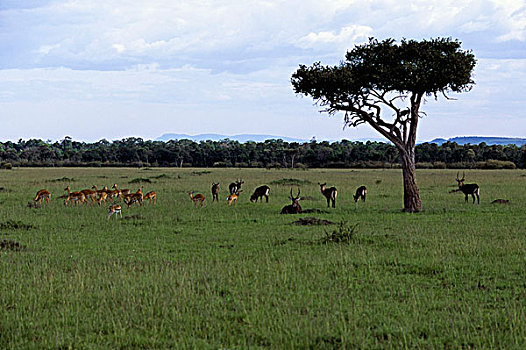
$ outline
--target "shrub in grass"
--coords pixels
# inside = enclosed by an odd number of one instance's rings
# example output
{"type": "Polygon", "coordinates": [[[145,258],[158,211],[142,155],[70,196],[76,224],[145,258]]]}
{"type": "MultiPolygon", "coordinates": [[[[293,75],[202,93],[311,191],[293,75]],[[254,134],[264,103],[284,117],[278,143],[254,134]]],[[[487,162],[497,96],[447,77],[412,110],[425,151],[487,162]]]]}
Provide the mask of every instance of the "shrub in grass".
{"type": "Polygon", "coordinates": [[[7,170],[11,170],[12,168],[12,164],[8,162],[1,162],[0,165],[0,169],[7,170]]]}
{"type": "Polygon", "coordinates": [[[325,230],[325,237],[321,238],[321,243],[325,244],[332,243],[351,243],[354,239],[356,233],[356,229],[358,224],[351,225],[346,222],[348,221],[343,220],[339,222],[337,227],[330,233],[325,230]]]}
{"type": "Polygon", "coordinates": [[[152,181],[148,178],[136,178],[129,181],[130,184],[139,183],[151,183],[152,181]]]}

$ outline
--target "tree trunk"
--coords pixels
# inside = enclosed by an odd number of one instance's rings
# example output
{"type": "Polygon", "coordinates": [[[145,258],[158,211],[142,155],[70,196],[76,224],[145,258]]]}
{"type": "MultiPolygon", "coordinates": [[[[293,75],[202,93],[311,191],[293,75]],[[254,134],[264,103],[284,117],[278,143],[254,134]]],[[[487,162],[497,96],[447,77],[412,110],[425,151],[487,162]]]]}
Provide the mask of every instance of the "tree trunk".
{"type": "Polygon", "coordinates": [[[414,158],[411,154],[404,150],[400,152],[403,173],[404,191],[404,211],[413,213],[414,212],[420,212],[422,209],[422,202],[420,197],[419,190],[416,180],[415,162],[414,158]]]}

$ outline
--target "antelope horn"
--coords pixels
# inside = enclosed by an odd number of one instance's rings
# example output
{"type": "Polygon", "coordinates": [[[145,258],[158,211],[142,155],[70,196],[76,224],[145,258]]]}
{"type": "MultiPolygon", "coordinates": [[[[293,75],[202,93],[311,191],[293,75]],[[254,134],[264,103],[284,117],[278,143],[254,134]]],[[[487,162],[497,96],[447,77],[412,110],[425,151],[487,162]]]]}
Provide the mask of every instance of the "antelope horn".
{"type": "Polygon", "coordinates": [[[300,190],[298,187],[298,193],[296,197],[296,199],[299,199],[300,197],[300,190]]]}

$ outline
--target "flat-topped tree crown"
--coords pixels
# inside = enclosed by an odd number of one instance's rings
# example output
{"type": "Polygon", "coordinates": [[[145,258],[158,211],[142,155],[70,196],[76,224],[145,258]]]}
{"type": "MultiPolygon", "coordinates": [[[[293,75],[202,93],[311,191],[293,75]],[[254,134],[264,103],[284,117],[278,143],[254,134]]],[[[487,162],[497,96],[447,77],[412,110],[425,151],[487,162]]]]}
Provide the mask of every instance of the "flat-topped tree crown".
{"type": "Polygon", "coordinates": [[[292,76],[291,82],[296,93],[310,96],[331,115],[340,111],[345,113],[345,125],[354,127],[366,122],[394,144],[399,149],[404,177],[404,209],[411,212],[420,211],[422,207],[415,176],[414,151],[418,122],[421,115],[420,108],[424,96],[433,96],[437,98],[440,93],[447,98],[447,94],[452,92],[457,93],[469,91],[474,84],[472,74],[476,61],[473,52],[462,50],[460,41],[447,38],[441,38],[419,41],[403,39],[398,45],[393,38],[380,41],[371,37],[368,43],[357,46],[347,53],[344,61],[337,66],[323,66],[319,61],[311,66],[301,65],[292,76]],[[388,113],[382,110],[387,109],[388,113]]]}

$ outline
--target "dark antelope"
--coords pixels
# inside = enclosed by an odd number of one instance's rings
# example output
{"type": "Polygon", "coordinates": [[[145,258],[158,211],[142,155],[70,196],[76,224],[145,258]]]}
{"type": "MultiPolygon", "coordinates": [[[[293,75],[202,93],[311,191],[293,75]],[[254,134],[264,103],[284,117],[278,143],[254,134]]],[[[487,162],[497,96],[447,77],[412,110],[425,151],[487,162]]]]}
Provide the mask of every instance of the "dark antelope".
{"type": "Polygon", "coordinates": [[[293,197],[292,193],[292,189],[291,188],[289,198],[292,202],[292,204],[283,207],[280,214],[297,214],[302,213],[302,209],[299,203],[300,198],[301,199],[300,195],[300,191],[298,188],[298,193],[296,197],[293,197]]]}
{"type": "Polygon", "coordinates": [[[357,202],[359,198],[360,199],[365,202],[366,198],[367,192],[366,186],[361,186],[357,188],[355,195],[353,195],[354,201],[357,202]]]}
{"type": "Polygon", "coordinates": [[[237,180],[229,185],[229,192],[230,194],[234,194],[235,193],[241,189],[241,185],[245,182],[241,179],[239,180],[237,180]]]}
{"type": "Polygon", "coordinates": [[[219,201],[219,182],[217,183],[212,183],[212,187],[211,190],[213,198],[212,202],[213,201],[219,201]]]}
{"type": "Polygon", "coordinates": [[[332,202],[332,207],[335,208],[335,203],[337,195],[337,189],[334,187],[326,188],[326,183],[321,184],[322,183],[318,183],[318,185],[320,185],[320,190],[322,194],[326,197],[327,201],[327,206],[330,207],[330,203],[332,202]]]}
{"type": "Polygon", "coordinates": [[[251,194],[250,201],[253,202],[257,202],[259,198],[260,199],[262,203],[262,197],[265,196],[267,204],[269,200],[269,197],[270,187],[266,185],[262,185],[264,186],[257,187],[252,195],[251,194]]]}
{"type": "Polygon", "coordinates": [[[478,185],[476,184],[464,184],[465,177],[465,173],[463,171],[463,175],[462,179],[458,179],[458,177],[459,173],[457,171],[457,175],[456,180],[458,182],[459,190],[463,192],[465,195],[465,201],[467,204],[468,200],[468,195],[471,195],[473,199],[473,205],[475,202],[475,195],[477,198],[477,204],[479,204],[479,193],[480,189],[478,185]]]}

